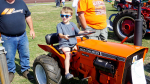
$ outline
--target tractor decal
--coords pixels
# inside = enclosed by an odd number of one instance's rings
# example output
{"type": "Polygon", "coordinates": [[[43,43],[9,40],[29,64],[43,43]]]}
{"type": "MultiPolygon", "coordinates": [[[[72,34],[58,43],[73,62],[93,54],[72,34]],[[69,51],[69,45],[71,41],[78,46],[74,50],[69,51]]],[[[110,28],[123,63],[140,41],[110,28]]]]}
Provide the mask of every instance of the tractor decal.
{"type": "Polygon", "coordinates": [[[89,57],[89,55],[82,53],[83,56],[89,57]]]}
{"type": "MultiPolygon", "coordinates": [[[[97,55],[109,58],[121,61],[125,62],[125,58],[121,57],[120,57],[106,53],[97,51],[90,49],[82,47],[79,46],[79,50],[85,52],[97,55]]],[[[87,55],[82,53],[83,56],[90,57],[88,56],[87,55]]]]}

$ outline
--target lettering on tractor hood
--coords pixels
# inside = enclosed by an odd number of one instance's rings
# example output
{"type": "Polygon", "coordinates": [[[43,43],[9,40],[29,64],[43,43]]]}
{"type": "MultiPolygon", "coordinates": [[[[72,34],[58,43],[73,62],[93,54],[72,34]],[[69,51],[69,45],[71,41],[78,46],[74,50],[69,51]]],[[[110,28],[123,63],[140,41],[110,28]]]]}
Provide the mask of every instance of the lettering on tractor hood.
{"type": "Polygon", "coordinates": [[[79,51],[81,51],[89,53],[96,55],[97,55],[109,58],[121,61],[125,62],[125,58],[113,55],[106,53],[94,50],[83,47],[79,46],[79,51]]]}

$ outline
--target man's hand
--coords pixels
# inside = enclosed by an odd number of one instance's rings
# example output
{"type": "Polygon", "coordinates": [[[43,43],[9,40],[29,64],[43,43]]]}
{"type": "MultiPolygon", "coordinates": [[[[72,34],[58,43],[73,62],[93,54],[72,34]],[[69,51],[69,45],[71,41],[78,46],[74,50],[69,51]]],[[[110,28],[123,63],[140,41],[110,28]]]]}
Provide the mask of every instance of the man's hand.
{"type": "Polygon", "coordinates": [[[35,37],[35,32],[32,30],[30,30],[30,37],[31,35],[33,40],[35,37]]]}

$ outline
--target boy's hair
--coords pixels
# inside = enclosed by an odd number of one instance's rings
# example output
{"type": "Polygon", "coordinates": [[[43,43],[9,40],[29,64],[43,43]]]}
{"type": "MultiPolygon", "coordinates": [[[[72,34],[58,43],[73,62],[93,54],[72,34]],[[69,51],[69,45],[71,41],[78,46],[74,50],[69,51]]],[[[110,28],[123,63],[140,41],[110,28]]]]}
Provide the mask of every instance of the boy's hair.
{"type": "Polygon", "coordinates": [[[65,13],[71,13],[72,16],[73,14],[73,9],[69,7],[63,7],[60,12],[60,13],[64,12],[65,13]]]}

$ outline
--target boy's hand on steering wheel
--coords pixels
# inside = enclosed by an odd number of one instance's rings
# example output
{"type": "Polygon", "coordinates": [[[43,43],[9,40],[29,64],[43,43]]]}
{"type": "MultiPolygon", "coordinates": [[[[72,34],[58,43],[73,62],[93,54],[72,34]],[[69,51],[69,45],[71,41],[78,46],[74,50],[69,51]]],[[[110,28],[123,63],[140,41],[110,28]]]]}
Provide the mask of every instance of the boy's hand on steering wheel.
{"type": "Polygon", "coordinates": [[[68,36],[70,35],[64,35],[64,39],[68,40],[70,38],[68,36]]]}

